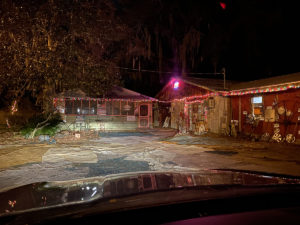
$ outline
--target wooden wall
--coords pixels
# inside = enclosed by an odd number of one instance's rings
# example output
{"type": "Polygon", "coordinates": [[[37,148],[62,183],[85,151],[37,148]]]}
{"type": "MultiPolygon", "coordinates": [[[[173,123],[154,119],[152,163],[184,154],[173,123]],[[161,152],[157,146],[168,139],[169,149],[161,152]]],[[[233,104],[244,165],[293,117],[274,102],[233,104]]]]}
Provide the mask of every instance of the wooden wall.
{"type": "Polygon", "coordinates": [[[188,84],[182,81],[181,81],[178,89],[174,89],[171,83],[164,88],[156,97],[160,100],[167,100],[180,99],[184,97],[187,97],[197,95],[204,95],[209,93],[212,92],[197,86],[188,84]]]}
{"type": "Polygon", "coordinates": [[[285,135],[291,133],[295,135],[296,139],[300,139],[300,134],[298,133],[300,129],[300,120],[297,125],[298,119],[300,116],[300,112],[298,112],[300,109],[300,89],[295,89],[286,91],[269,93],[264,93],[256,95],[251,95],[237,96],[231,97],[232,115],[232,120],[238,120],[240,125],[240,131],[246,134],[255,133],[253,134],[261,135],[267,132],[270,134],[274,134],[274,123],[280,124],[279,125],[281,135],[285,135]],[[259,95],[263,96],[263,108],[272,107],[272,109],[275,109],[275,114],[277,114],[277,121],[273,122],[268,122],[261,120],[256,127],[251,126],[247,121],[246,115],[243,114],[243,112],[251,113],[252,111],[251,98],[254,96],[259,96],[259,95]],[[282,115],[278,115],[278,108],[282,106],[293,113],[291,116],[282,115]]]}

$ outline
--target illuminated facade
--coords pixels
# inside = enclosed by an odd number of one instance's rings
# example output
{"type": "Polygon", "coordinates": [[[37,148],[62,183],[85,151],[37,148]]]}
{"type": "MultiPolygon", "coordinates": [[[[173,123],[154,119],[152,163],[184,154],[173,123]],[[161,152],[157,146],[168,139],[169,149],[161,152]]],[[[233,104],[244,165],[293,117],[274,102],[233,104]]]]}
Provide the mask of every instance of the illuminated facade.
{"type": "Polygon", "coordinates": [[[60,94],[60,95],[53,99],[54,106],[62,115],[67,127],[73,130],[85,130],[89,129],[105,131],[122,130],[134,130],[138,128],[152,128],[153,125],[152,120],[152,104],[158,100],[121,87],[114,87],[104,96],[100,98],[93,98],[87,97],[81,90],[73,91],[68,91],[60,94]]]}
{"type": "Polygon", "coordinates": [[[234,82],[226,81],[227,86],[224,88],[222,80],[207,79],[201,78],[173,78],[156,96],[160,101],[168,105],[168,109],[170,120],[169,126],[182,132],[190,132],[196,134],[200,134],[206,131],[222,134],[231,134],[236,133],[245,134],[257,139],[268,141],[280,142],[285,141],[291,143],[300,140],[300,73],[286,75],[248,82],[234,82]],[[177,81],[179,85],[175,85],[177,81]]]}
{"type": "Polygon", "coordinates": [[[177,129],[182,133],[190,132],[196,134],[201,134],[208,131],[215,133],[226,133],[226,130],[229,125],[229,113],[228,109],[229,103],[229,98],[220,95],[219,92],[225,91],[223,80],[195,78],[173,78],[155,97],[161,101],[157,104],[165,104],[168,108],[169,113],[159,117],[165,120],[167,116],[170,118],[170,122],[169,126],[172,128],[177,129]]]}

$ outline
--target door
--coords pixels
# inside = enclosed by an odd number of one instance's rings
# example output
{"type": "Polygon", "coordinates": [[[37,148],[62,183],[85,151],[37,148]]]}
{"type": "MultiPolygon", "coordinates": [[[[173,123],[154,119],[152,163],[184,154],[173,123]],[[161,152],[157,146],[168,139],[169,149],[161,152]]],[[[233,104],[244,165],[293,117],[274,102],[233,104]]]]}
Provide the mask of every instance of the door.
{"type": "Polygon", "coordinates": [[[149,105],[147,104],[141,104],[139,107],[139,128],[149,128],[149,105]]]}

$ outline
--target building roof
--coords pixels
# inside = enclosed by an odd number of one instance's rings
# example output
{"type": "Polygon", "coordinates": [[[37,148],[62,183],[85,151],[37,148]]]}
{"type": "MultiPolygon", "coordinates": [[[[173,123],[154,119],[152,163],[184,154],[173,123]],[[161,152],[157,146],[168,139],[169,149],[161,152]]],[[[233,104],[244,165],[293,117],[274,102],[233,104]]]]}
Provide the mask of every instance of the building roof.
{"type": "Polygon", "coordinates": [[[156,96],[158,99],[166,101],[174,99],[178,99],[191,96],[204,95],[213,92],[226,91],[230,85],[231,85],[232,81],[226,81],[226,86],[227,88],[224,89],[224,80],[222,79],[203,78],[189,77],[173,77],[158,93],[156,96]],[[175,81],[179,81],[185,84],[186,85],[180,85],[180,88],[175,91],[173,90],[172,85],[173,85],[175,81]]]}
{"type": "Polygon", "coordinates": [[[288,84],[293,83],[299,83],[300,81],[300,71],[299,73],[295,73],[286,75],[277,76],[269,78],[257,80],[246,82],[232,84],[230,87],[231,90],[238,90],[249,89],[266,87],[273,86],[288,84]]]}
{"type": "Polygon", "coordinates": [[[67,90],[58,94],[58,95],[56,96],[65,98],[68,97],[66,98],[71,97],[86,97],[85,91],[84,93],[82,90],[78,89],[73,89],[71,90],[67,90]]]}
{"type": "MultiPolygon", "coordinates": [[[[115,99],[142,100],[146,100],[157,101],[157,99],[147,96],[125,88],[117,86],[113,86],[103,97],[104,98],[115,99]]],[[[89,97],[82,90],[78,89],[72,89],[74,90],[69,90],[62,92],[57,95],[58,98],[85,98],[89,97]]]]}
{"type": "Polygon", "coordinates": [[[225,89],[224,86],[224,80],[222,79],[201,78],[190,77],[185,77],[181,78],[178,78],[185,82],[208,90],[215,91],[223,91],[228,90],[228,86],[229,87],[232,85],[233,81],[226,80],[225,83],[225,89]]]}
{"type": "Polygon", "coordinates": [[[144,95],[143,95],[139,93],[122,87],[116,86],[114,86],[110,91],[109,90],[105,96],[105,98],[118,99],[124,99],[141,100],[147,100],[156,101],[157,99],[144,95]]]}

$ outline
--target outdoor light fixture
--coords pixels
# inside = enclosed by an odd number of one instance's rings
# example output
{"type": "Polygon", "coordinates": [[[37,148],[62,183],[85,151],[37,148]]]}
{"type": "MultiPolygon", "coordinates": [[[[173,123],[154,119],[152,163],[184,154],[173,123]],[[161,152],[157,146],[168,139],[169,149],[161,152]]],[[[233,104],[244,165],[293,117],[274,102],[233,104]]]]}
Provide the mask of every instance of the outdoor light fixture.
{"type": "Polygon", "coordinates": [[[180,85],[179,81],[175,81],[173,85],[174,90],[175,89],[178,89],[180,85]]]}

